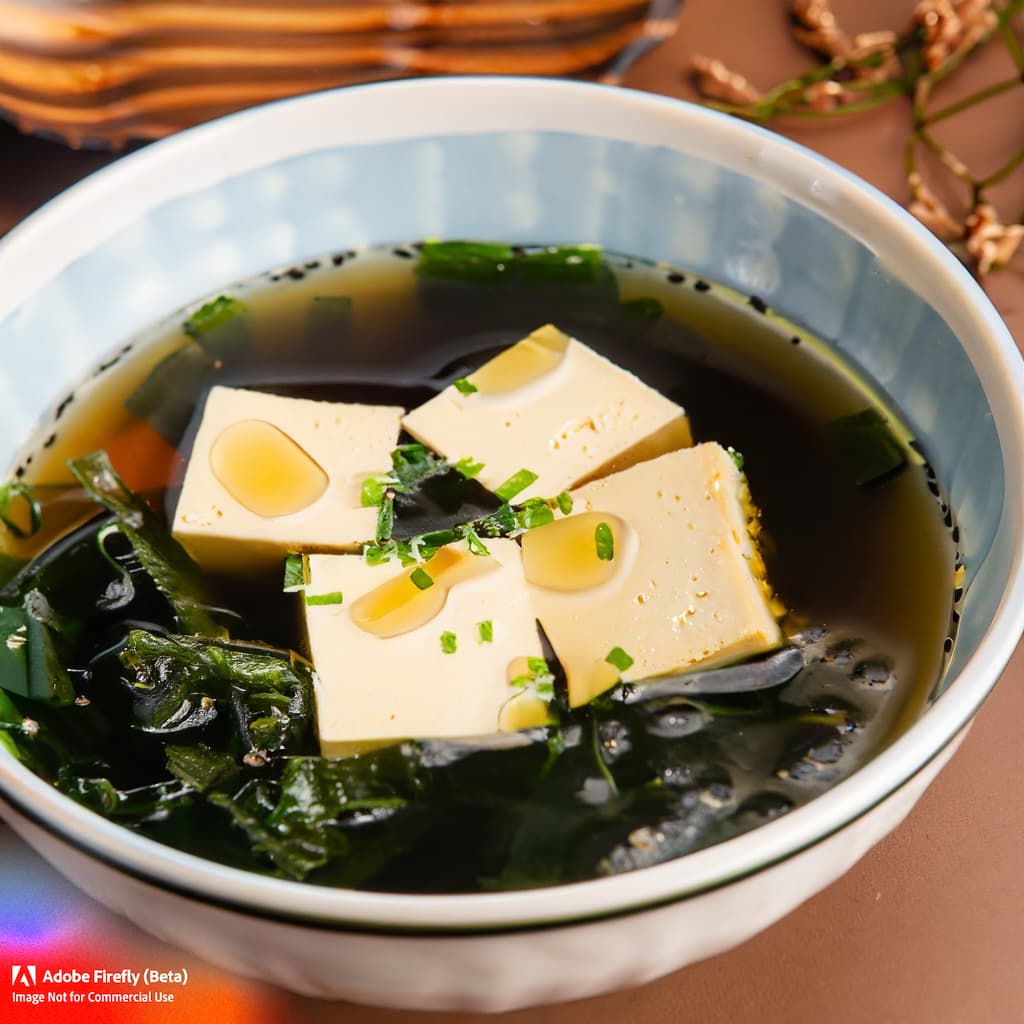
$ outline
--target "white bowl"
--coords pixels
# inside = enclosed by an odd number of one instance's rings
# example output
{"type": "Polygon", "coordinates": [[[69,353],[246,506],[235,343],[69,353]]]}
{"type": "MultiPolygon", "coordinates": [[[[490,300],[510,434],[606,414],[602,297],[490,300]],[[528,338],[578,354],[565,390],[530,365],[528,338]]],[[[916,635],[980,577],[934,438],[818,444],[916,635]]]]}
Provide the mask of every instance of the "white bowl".
{"type": "Polygon", "coordinates": [[[158,318],[233,279],[340,247],[426,237],[486,238],[514,242],[588,242],[677,265],[760,297],[837,346],[885,390],[927,444],[932,463],[958,514],[968,576],[958,642],[947,671],[922,718],[866,766],[811,803],[755,831],[672,862],[612,878],[534,891],[462,896],[407,896],[309,887],[222,867],[141,838],[65,799],[3,752],[0,767],[4,814],[19,833],[85,890],[148,930],[226,967],[306,993],[401,1007],[499,1010],[591,995],[658,976],[742,942],[830,883],[900,821],[941,767],[1009,657],[1024,626],[1022,515],[1024,511],[1024,369],[1009,335],[981,290],[945,248],[894,204],[841,169],[774,135],[687,104],[624,91],[564,82],[500,79],[449,79],[362,87],[284,102],[195,129],[125,159],[64,194],[0,243],[0,334],[9,373],[0,413],[8,460],[18,440],[109,350],[158,318]]]}

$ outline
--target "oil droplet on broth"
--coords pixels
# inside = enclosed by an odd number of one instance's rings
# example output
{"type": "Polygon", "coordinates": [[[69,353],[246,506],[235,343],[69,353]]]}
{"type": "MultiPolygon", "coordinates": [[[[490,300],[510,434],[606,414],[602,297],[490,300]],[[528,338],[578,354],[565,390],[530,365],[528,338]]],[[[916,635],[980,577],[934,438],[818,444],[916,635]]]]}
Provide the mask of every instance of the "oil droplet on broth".
{"type": "Polygon", "coordinates": [[[548,704],[534,693],[526,690],[516,694],[503,704],[499,712],[498,729],[505,732],[513,732],[542,726],[547,722],[550,714],[548,704]]]}
{"type": "Polygon", "coordinates": [[[569,342],[568,336],[551,325],[546,325],[491,360],[470,376],[470,380],[481,394],[504,394],[529,384],[555,369],[565,356],[569,342]]]}
{"type": "Polygon", "coordinates": [[[599,512],[586,512],[533,529],[524,534],[522,540],[522,552],[524,575],[530,583],[556,590],[573,591],[586,589],[597,586],[612,578],[618,570],[626,538],[626,526],[619,517],[599,512]],[[596,537],[597,527],[603,523],[607,524],[613,536],[613,557],[608,559],[599,558],[596,537]]]}
{"type": "Polygon", "coordinates": [[[421,566],[412,569],[388,580],[359,598],[350,609],[353,623],[364,631],[383,638],[388,638],[412,631],[432,620],[442,609],[451,588],[458,583],[496,569],[500,566],[495,559],[449,548],[441,550],[421,566]],[[412,579],[417,571],[425,573],[432,583],[424,587],[420,586],[412,579]]]}
{"type": "Polygon", "coordinates": [[[282,430],[270,423],[260,420],[243,420],[230,425],[215,439],[210,451],[210,462],[213,475],[237,502],[255,514],[265,518],[273,518],[297,513],[315,503],[326,491],[329,482],[326,472],[307,452],[282,430]]]}

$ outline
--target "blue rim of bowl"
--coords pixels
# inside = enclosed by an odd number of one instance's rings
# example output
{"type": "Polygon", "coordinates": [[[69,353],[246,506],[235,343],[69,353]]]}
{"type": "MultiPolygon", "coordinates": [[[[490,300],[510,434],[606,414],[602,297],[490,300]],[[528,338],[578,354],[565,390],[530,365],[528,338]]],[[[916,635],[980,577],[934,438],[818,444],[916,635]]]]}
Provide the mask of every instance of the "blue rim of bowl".
{"type": "MultiPolygon", "coordinates": [[[[424,896],[327,889],[227,868],[135,835],[63,797],[3,751],[0,761],[0,789],[15,806],[37,805],[31,816],[63,840],[116,867],[165,888],[249,914],[318,926],[391,934],[475,934],[554,926],[627,914],[720,887],[792,857],[866,814],[925,768],[964,728],[995,684],[1024,629],[1024,567],[1019,535],[1009,576],[990,627],[948,688],[906,733],[849,778],[801,808],[750,833],[665,864],[606,879],[501,894],[424,896]],[[550,908],[566,901],[583,906],[553,914],[550,908]]],[[[770,166],[763,160],[760,180],[838,223],[838,204],[830,209],[796,184],[823,175],[848,207],[867,215],[858,231],[843,223],[843,229],[877,252],[869,239],[880,224],[896,228],[894,246],[914,249],[943,297],[947,319],[967,318],[974,352],[988,359],[975,367],[989,396],[1002,399],[1000,436],[1007,479],[1003,510],[1018,525],[1024,501],[1021,467],[1024,463],[1024,365],[1004,324],[981,289],[943,244],[890,199],[849,172],[801,146],[761,128],[676,99],[588,83],[481,76],[375,83],[290,98],[227,116],[147,147],[90,176],[43,207],[0,241],[0,272],[12,252],[29,256],[88,205],[149,176],[166,175],[165,158],[188,157],[224,136],[254,135],[303,107],[310,114],[354,104],[404,101],[405,94],[439,100],[447,118],[445,134],[469,134],[457,112],[469,93],[477,110],[487,109],[487,130],[558,131],[605,137],[611,111],[665,123],[685,137],[684,126],[696,127],[704,142],[726,139],[716,163],[750,173],[750,152],[755,145],[776,159],[770,166]],[[521,120],[543,100],[543,125],[504,124],[500,116],[514,110],[521,120]],[[552,112],[553,101],[574,106],[571,124],[561,107],[552,112]],[[502,111],[493,105],[510,94],[513,103],[502,111]],[[600,125],[586,116],[601,107],[600,125]]],[[[624,126],[626,116],[613,136],[671,148],[668,132],[638,141],[624,126]]],[[[233,175],[294,154],[280,150],[266,160],[232,166],[233,175]]],[[[202,178],[192,188],[165,193],[144,209],[213,182],[202,178]]],[[[442,134],[420,116],[412,135],[419,137],[442,134]]],[[[88,249],[83,249],[23,292],[28,295],[88,249]]],[[[363,144],[376,140],[335,138],[322,145],[363,144]]],[[[915,262],[901,278],[921,273],[915,262]]]]}

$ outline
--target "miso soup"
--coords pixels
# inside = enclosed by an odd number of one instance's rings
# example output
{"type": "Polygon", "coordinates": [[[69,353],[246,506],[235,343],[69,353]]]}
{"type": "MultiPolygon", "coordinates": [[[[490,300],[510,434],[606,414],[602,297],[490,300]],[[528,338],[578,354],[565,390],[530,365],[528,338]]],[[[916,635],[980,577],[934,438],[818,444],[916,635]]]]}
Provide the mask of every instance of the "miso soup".
{"type": "Polygon", "coordinates": [[[70,798],[157,841],[230,865],[316,884],[409,892],[463,892],[545,886],[634,870],[706,847],[788,813],[854,772],[909,725],[924,707],[953,645],[960,570],[956,528],[922,448],[869,380],[761,301],[675,269],[582,246],[525,248],[465,243],[423,243],[336,253],[226,287],[120,349],[56,407],[52,419],[30,442],[4,493],[0,741],[70,798]]]}

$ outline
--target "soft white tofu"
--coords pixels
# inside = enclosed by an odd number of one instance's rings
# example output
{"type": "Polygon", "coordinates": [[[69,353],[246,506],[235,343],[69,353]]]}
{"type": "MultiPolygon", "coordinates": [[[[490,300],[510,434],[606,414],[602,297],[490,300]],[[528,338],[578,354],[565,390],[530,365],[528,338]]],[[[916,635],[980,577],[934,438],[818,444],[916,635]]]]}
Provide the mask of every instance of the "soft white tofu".
{"type": "Polygon", "coordinates": [[[305,610],[309,647],[315,669],[319,735],[325,756],[345,756],[400,739],[470,736],[540,724],[547,715],[534,701],[530,714],[503,714],[503,709],[522,708],[531,694],[509,683],[523,672],[525,658],[543,658],[530,593],[523,578],[519,546],[512,540],[487,540],[490,557],[470,555],[463,543],[451,545],[419,568],[432,575],[433,585],[421,590],[409,579],[417,567],[397,564],[371,565],[360,555],[310,555],[305,610]],[[481,622],[490,622],[490,641],[481,638],[481,622]]]}
{"type": "Polygon", "coordinates": [[[365,479],[387,467],[400,430],[401,407],[319,402],[218,386],[210,391],[191,453],[171,531],[200,565],[214,572],[245,573],[268,568],[290,551],[352,551],[375,534],[376,509],[361,507],[361,485],[365,479]]]}
{"type": "Polygon", "coordinates": [[[515,501],[531,497],[551,497],[565,489],[692,443],[688,421],[682,408],[624,370],[551,325],[545,325],[469,375],[461,390],[453,384],[403,419],[404,428],[418,440],[454,462],[468,457],[484,464],[477,479],[492,492],[525,468],[538,478],[515,495],[515,501]]]}
{"type": "Polygon", "coordinates": [[[573,491],[573,514],[523,536],[524,566],[540,621],[566,673],[571,704],[582,705],[624,677],[635,681],[694,667],[727,663],[770,650],[782,640],[762,562],[747,526],[751,511],[745,480],[727,451],[711,442],[661,456],[573,491]],[[596,531],[604,523],[613,537],[611,560],[597,557],[596,531]],[[610,653],[617,647],[628,659],[610,653]]]}

